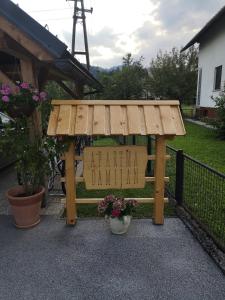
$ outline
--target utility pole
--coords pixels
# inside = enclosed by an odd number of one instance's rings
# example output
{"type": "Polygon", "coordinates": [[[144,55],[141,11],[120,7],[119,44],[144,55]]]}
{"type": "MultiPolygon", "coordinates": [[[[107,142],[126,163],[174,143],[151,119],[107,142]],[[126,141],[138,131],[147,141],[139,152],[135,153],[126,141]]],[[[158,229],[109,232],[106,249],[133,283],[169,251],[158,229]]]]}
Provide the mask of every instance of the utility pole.
{"type": "Polygon", "coordinates": [[[93,12],[93,8],[89,9],[85,9],[84,6],[84,0],[65,0],[68,1],[73,1],[74,3],[73,25],[72,34],[72,48],[71,53],[73,56],[80,55],[85,55],[86,59],[86,65],[88,70],[90,69],[90,65],[89,52],[87,35],[86,22],[86,18],[85,13],[91,13],[93,12]],[[81,20],[83,28],[84,44],[85,50],[83,51],[76,51],[76,27],[78,20],[81,20]],[[77,4],[79,3],[80,5],[77,4]]]}

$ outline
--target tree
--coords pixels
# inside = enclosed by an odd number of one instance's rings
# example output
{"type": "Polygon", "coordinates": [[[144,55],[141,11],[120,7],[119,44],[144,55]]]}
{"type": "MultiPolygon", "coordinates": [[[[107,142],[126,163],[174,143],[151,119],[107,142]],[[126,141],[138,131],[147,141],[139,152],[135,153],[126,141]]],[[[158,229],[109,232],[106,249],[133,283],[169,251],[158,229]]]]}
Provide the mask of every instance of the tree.
{"type": "Polygon", "coordinates": [[[100,73],[99,79],[104,87],[104,91],[100,97],[103,99],[139,99],[144,97],[145,86],[147,81],[148,76],[147,71],[143,66],[142,61],[143,63],[143,57],[138,58],[140,59],[135,60],[130,53],[122,58],[123,62],[122,67],[119,67],[114,70],[110,72],[104,72],[100,73]]]}
{"type": "Polygon", "coordinates": [[[167,99],[177,99],[184,103],[190,104],[195,102],[197,79],[197,68],[198,52],[195,47],[191,47],[188,51],[184,52],[180,52],[177,48],[173,48],[172,51],[164,53],[160,50],[156,58],[151,60],[149,71],[149,81],[148,83],[150,92],[154,98],[167,99]]]}

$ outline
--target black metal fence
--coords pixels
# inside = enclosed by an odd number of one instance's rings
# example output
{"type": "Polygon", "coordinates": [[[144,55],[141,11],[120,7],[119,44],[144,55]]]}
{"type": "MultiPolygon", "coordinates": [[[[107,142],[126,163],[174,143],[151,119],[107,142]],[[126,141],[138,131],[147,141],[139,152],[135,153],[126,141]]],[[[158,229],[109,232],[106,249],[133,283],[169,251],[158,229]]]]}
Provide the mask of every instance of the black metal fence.
{"type": "Polygon", "coordinates": [[[225,249],[225,175],[220,173],[204,164],[183,153],[183,150],[176,150],[168,146],[167,147],[167,152],[171,155],[171,159],[167,165],[167,173],[170,178],[170,182],[166,186],[167,193],[173,198],[176,199],[177,203],[185,208],[214,240],[220,247],[221,249],[225,249]]]}

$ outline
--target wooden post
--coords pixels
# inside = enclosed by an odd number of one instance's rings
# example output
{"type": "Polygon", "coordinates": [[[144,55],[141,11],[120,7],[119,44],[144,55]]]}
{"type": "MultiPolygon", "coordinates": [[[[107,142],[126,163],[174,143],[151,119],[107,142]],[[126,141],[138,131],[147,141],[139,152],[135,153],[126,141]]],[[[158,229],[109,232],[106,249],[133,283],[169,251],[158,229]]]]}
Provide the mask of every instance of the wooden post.
{"type": "Polygon", "coordinates": [[[76,192],[75,187],[76,189],[75,177],[75,173],[76,173],[74,161],[75,151],[75,146],[73,142],[71,142],[71,143],[68,150],[65,154],[65,167],[66,187],[66,204],[67,220],[66,220],[68,225],[74,225],[76,222],[77,217],[76,206],[76,192]]]}
{"type": "Polygon", "coordinates": [[[162,225],[164,222],[164,185],[165,187],[164,179],[165,175],[166,149],[165,137],[163,136],[157,136],[155,141],[156,143],[155,155],[156,154],[154,173],[155,175],[155,181],[154,188],[155,186],[154,197],[154,207],[153,220],[154,224],[162,225]]]}

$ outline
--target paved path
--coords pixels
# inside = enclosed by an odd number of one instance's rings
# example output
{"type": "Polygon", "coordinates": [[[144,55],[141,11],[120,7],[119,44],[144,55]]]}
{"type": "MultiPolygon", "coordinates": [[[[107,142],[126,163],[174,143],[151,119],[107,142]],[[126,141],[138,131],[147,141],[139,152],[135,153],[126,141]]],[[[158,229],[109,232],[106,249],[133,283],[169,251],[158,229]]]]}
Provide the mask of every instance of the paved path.
{"type": "Polygon", "coordinates": [[[122,236],[117,236],[110,233],[104,220],[79,220],[75,227],[66,227],[64,222],[52,216],[44,216],[39,226],[29,230],[18,230],[13,227],[10,216],[0,216],[0,300],[41,300],[45,299],[64,300],[76,299],[93,300],[109,299],[174,300],[225,300],[225,277],[178,218],[165,219],[165,226],[153,226],[151,220],[133,220],[129,232],[122,236]]]}
{"type": "Polygon", "coordinates": [[[207,128],[215,130],[216,128],[213,126],[201,121],[187,118],[185,118],[186,121],[199,125],[207,128]]]}

